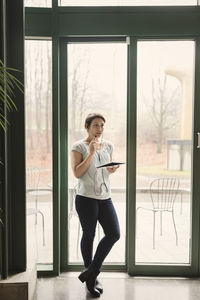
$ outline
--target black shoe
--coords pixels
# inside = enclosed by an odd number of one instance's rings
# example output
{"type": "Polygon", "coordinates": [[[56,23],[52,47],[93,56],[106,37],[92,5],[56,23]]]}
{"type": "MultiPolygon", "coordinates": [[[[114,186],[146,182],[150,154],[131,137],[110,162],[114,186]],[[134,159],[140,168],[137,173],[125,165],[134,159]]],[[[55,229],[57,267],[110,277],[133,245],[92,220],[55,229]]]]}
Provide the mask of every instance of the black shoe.
{"type": "Polygon", "coordinates": [[[90,278],[88,277],[94,276],[92,277],[96,277],[98,276],[100,272],[94,271],[88,268],[83,271],[81,273],[78,277],[81,282],[84,282],[90,278]]]}
{"type": "Polygon", "coordinates": [[[84,282],[89,278],[90,272],[88,269],[85,269],[85,270],[81,272],[81,273],[78,277],[81,282],[83,283],[84,282]]]}
{"type": "Polygon", "coordinates": [[[95,272],[89,269],[85,269],[78,277],[81,282],[86,282],[86,285],[88,290],[94,298],[95,297],[100,297],[100,293],[95,287],[96,283],[96,279],[99,273],[100,272],[95,272]]]}
{"type": "Polygon", "coordinates": [[[101,283],[97,280],[96,281],[95,287],[102,295],[103,291],[103,287],[101,283]]]}
{"type": "Polygon", "coordinates": [[[100,290],[99,292],[97,288],[96,290],[96,275],[95,277],[91,276],[87,281],[86,279],[86,285],[88,290],[92,296],[96,298],[96,297],[100,297],[101,293],[100,295],[100,290]]]}

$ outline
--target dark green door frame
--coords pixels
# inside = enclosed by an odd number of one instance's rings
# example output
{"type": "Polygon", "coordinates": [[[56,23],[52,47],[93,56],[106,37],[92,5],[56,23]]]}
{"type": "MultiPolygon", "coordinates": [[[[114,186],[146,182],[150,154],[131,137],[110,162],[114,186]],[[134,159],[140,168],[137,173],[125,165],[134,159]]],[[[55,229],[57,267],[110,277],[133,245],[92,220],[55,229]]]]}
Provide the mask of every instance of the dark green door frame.
{"type": "MultiPolygon", "coordinates": [[[[68,115],[67,76],[68,78],[67,69],[67,44],[75,42],[83,43],[96,42],[94,43],[119,42],[127,42],[125,37],[85,37],[75,37],[73,38],[60,38],[60,42],[59,46],[60,52],[60,113],[61,111],[60,118],[60,175],[61,181],[60,214],[60,234],[61,232],[60,240],[61,242],[60,247],[60,251],[61,271],[72,271],[76,270],[80,271],[82,267],[82,264],[70,264],[67,259],[68,257],[68,222],[67,218],[68,214],[68,142],[67,138],[68,130],[68,115]]],[[[116,265],[111,264],[103,266],[103,270],[126,270],[126,265],[122,264],[116,265]]]]}
{"type": "Polygon", "coordinates": [[[61,227],[60,236],[61,234],[60,242],[61,240],[60,249],[60,267],[62,271],[68,270],[67,269],[68,245],[68,196],[68,154],[68,118],[67,95],[67,54],[66,41],[62,39],[59,46],[60,52],[60,68],[60,112],[61,110],[60,126],[61,148],[60,158],[61,164],[60,162],[61,170],[60,168],[61,180],[61,192],[60,215],[60,229],[61,227]]]}
{"type": "Polygon", "coordinates": [[[180,7],[158,8],[154,7],[110,8],[73,8],[57,7],[57,1],[53,0],[53,9],[26,8],[26,19],[25,35],[31,37],[51,37],[53,42],[53,153],[54,157],[53,170],[53,187],[54,227],[53,231],[54,237],[53,247],[54,255],[54,270],[52,274],[59,274],[60,270],[80,269],[80,265],[70,266],[66,260],[67,254],[67,222],[66,218],[67,212],[67,151],[67,128],[67,102],[62,100],[67,98],[67,62],[66,49],[67,37],[115,37],[132,36],[129,48],[128,80],[127,131],[127,203],[128,207],[127,212],[128,232],[127,263],[128,273],[132,275],[197,275],[200,269],[199,262],[199,233],[200,229],[198,195],[200,195],[200,185],[198,181],[198,169],[193,167],[193,193],[194,203],[192,207],[193,213],[193,223],[192,266],[148,266],[136,265],[134,256],[135,250],[135,221],[133,215],[135,215],[135,193],[136,187],[135,178],[136,174],[135,170],[136,162],[135,152],[136,148],[136,105],[137,43],[137,39],[196,39],[195,92],[194,123],[193,137],[194,141],[193,157],[195,164],[199,165],[200,154],[196,149],[196,132],[200,130],[199,117],[199,100],[200,92],[198,83],[200,79],[200,45],[199,41],[200,31],[200,7],[180,7]]]}
{"type": "MultiPolygon", "coordinates": [[[[135,222],[136,192],[136,121],[137,109],[136,105],[137,101],[137,87],[136,83],[137,73],[137,41],[142,39],[135,37],[131,37],[128,53],[128,92],[127,115],[127,208],[127,252],[126,265],[122,266],[110,265],[103,268],[109,270],[109,269],[124,270],[127,268],[129,275],[153,275],[194,276],[198,274],[198,265],[199,257],[198,253],[199,245],[197,242],[199,234],[199,217],[196,215],[199,210],[198,197],[199,192],[198,189],[199,185],[198,178],[195,173],[197,169],[193,168],[193,185],[196,193],[193,193],[194,201],[192,208],[193,215],[192,224],[193,231],[192,248],[192,265],[178,265],[174,266],[166,265],[135,265],[135,222]]],[[[68,192],[67,181],[67,98],[67,43],[75,41],[83,42],[96,41],[104,42],[109,40],[113,41],[115,38],[108,37],[94,38],[82,38],[76,38],[60,39],[60,59],[61,63],[60,74],[60,93],[61,97],[60,104],[60,111],[62,112],[61,121],[61,164],[60,174],[61,180],[61,223],[61,270],[80,270],[81,265],[68,264],[67,259],[67,231],[68,225],[66,217],[68,208],[67,205],[68,192]]],[[[196,44],[196,60],[195,77],[197,82],[200,75],[199,56],[199,42],[197,39],[196,44]]],[[[194,131],[197,132],[200,125],[197,118],[199,110],[199,103],[195,100],[194,109],[194,114],[195,120],[194,131]]],[[[196,147],[196,137],[194,132],[194,142],[193,156],[196,160],[200,159],[199,153],[196,147]]],[[[199,91],[198,85],[196,83],[195,94],[195,99],[197,99],[199,91]]],[[[178,38],[168,37],[167,40],[179,40],[178,38]]],[[[158,40],[165,40],[167,39],[163,37],[158,40]]],[[[155,36],[148,39],[155,40],[155,36]]],[[[181,40],[184,38],[179,38],[181,40]]]]}
{"type": "MultiPolygon", "coordinates": [[[[112,265],[103,267],[106,270],[127,270],[130,275],[153,275],[194,276],[198,274],[199,252],[199,243],[198,239],[199,231],[199,220],[197,212],[199,211],[198,196],[200,193],[198,180],[197,169],[193,167],[193,182],[194,190],[193,195],[194,199],[193,210],[193,225],[192,264],[191,266],[183,265],[172,266],[166,265],[135,265],[135,205],[136,199],[135,195],[136,185],[136,155],[136,113],[137,109],[136,105],[137,101],[136,97],[137,89],[136,83],[137,73],[137,41],[142,39],[135,37],[131,37],[128,52],[128,93],[127,116],[127,196],[127,238],[127,256],[126,265],[122,266],[112,265]]],[[[67,260],[67,247],[68,224],[66,216],[68,215],[68,188],[67,183],[68,179],[67,168],[68,170],[67,151],[67,129],[67,42],[79,41],[80,42],[93,40],[102,42],[106,40],[105,37],[98,38],[78,38],[61,38],[56,41],[55,48],[58,46],[59,59],[55,61],[58,62],[59,78],[57,82],[59,86],[59,95],[55,104],[55,124],[57,124],[54,130],[58,147],[57,150],[57,161],[60,168],[57,167],[57,175],[59,189],[55,186],[54,191],[56,199],[61,199],[57,203],[56,213],[53,214],[56,221],[54,225],[54,234],[59,233],[58,228],[60,228],[60,238],[54,238],[54,259],[54,265],[58,273],[59,267],[61,271],[78,270],[82,269],[80,264],[69,264],[67,260]],[[60,197],[57,196],[56,191],[60,190],[60,197]],[[56,245],[60,239],[60,246],[56,245]],[[60,131],[60,134],[55,134],[60,131]]],[[[200,79],[200,72],[199,41],[197,38],[196,45],[196,59],[195,76],[196,84],[200,79]]],[[[199,103],[195,100],[194,113],[195,122],[194,125],[194,131],[197,132],[200,127],[198,115],[199,109],[199,103]]],[[[200,159],[198,151],[196,149],[196,135],[194,132],[194,146],[193,156],[197,162],[200,159]]],[[[199,98],[199,91],[198,84],[195,85],[195,99],[199,98]]],[[[153,36],[150,38],[144,37],[144,39],[154,40],[158,38],[153,36]]],[[[178,38],[171,37],[167,37],[167,40],[177,40],[178,38]]],[[[116,38],[107,37],[107,41],[112,41],[116,38]]],[[[119,37],[115,40],[125,39],[119,37]]],[[[166,40],[163,36],[162,40],[166,40]]],[[[179,39],[184,40],[180,36],[179,39]]]]}
{"type": "Polygon", "coordinates": [[[193,182],[193,191],[192,197],[194,202],[192,210],[192,222],[193,232],[194,236],[192,236],[192,245],[193,251],[192,255],[195,257],[194,261],[194,265],[196,262],[197,266],[198,271],[198,275],[200,275],[200,237],[199,239],[200,233],[200,205],[199,201],[200,193],[200,180],[199,171],[198,167],[200,163],[200,149],[197,148],[197,132],[200,132],[200,88],[199,81],[200,83],[200,37],[196,38],[195,61],[195,76],[194,97],[193,120],[193,154],[192,158],[193,164],[192,174],[193,182]]]}
{"type": "Polygon", "coordinates": [[[184,40],[183,36],[175,37],[171,36],[165,37],[155,37],[132,37],[129,49],[129,60],[130,64],[129,69],[129,106],[128,139],[128,165],[127,176],[128,180],[127,184],[128,198],[128,240],[129,244],[128,247],[128,259],[127,263],[128,267],[128,273],[131,275],[141,275],[178,276],[198,276],[200,273],[200,264],[199,266],[200,256],[199,242],[200,222],[199,213],[200,207],[199,203],[200,187],[200,180],[197,167],[200,163],[200,152],[197,148],[197,134],[200,130],[200,117],[199,119],[200,111],[200,90],[198,82],[200,81],[200,38],[190,38],[185,40],[195,40],[195,85],[194,96],[193,119],[193,149],[192,158],[193,164],[191,172],[192,174],[192,183],[191,187],[192,191],[192,230],[191,261],[191,265],[168,265],[170,264],[154,265],[136,264],[135,259],[135,235],[136,222],[135,218],[136,198],[136,147],[137,115],[137,87],[136,83],[137,73],[137,42],[144,40],[184,40]]]}
{"type": "Polygon", "coordinates": [[[52,37],[52,33],[55,29],[54,19],[57,18],[56,31],[57,37],[82,36],[128,36],[149,36],[153,35],[158,37],[163,35],[180,36],[190,37],[192,35],[200,35],[200,6],[196,7],[110,7],[59,7],[53,6],[53,8],[31,8],[27,7],[25,10],[25,36],[35,36],[52,37]]]}

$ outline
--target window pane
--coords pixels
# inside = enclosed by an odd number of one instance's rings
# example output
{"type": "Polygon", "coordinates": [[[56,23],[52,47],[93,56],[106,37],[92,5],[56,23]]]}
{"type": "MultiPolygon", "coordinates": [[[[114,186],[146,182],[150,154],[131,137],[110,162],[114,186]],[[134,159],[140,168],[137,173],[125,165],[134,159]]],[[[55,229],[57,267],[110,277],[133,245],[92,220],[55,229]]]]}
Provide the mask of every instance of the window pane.
{"type": "Polygon", "coordinates": [[[190,263],[191,213],[191,192],[192,118],[194,75],[194,41],[147,41],[138,43],[137,117],[137,193],[136,198],[137,218],[136,263],[160,263],[173,264],[190,263]]]}
{"type": "Polygon", "coordinates": [[[59,2],[58,2],[60,6],[180,6],[185,6],[183,5],[192,6],[197,5],[197,0],[59,0],[59,2]]]}
{"type": "Polygon", "coordinates": [[[24,2],[24,6],[27,7],[52,7],[52,0],[25,0],[24,2]]]}
{"type": "MultiPolygon", "coordinates": [[[[95,112],[100,112],[105,116],[106,120],[103,138],[112,142],[114,146],[113,160],[126,162],[126,124],[127,66],[127,45],[124,43],[89,43],[87,44],[72,44],[68,45],[68,133],[68,153],[69,161],[68,165],[71,166],[71,151],[72,144],[76,141],[87,137],[87,132],[84,127],[84,121],[88,113],[95,112]]],[[[110,255],[107,256],[106,262],[121,263],[125,263],[125,237],[126,223],[125,219],[126,211],[126,171],[125,164],[119,168],[115,174],[110,175],[111,183],[112,199],[117,212],[121,229],[121,237],[112,250],[110,255]]],[[[74,199],[73,188],[77,185],[77,181],[72,172],[71,167],[68,168],[69,187],[69,262],[82,262],[80,250],[80,241],[82,233],[76,211],[74,207],[74,199]]],[[[96,231],[95,248],[99,240],[104,236],[100,225],[98,225],[96,231]]]]}
{"type": "Polygon", "coordinates": [[[53,231],[52,226],[53,222],[52,215],[52,104],[51,106],[52,98],[52,53],[51,55],[52,41],[47,41],[27,40],[25,43],[25,88],[26,110],[26,152],[27,206],[27,237],[29,258],[32,254],[32,250],[34,246],[36,235],[37,255],[37,259],[38,263],[47,264],[52,264],[53,260],[53,231]]]}

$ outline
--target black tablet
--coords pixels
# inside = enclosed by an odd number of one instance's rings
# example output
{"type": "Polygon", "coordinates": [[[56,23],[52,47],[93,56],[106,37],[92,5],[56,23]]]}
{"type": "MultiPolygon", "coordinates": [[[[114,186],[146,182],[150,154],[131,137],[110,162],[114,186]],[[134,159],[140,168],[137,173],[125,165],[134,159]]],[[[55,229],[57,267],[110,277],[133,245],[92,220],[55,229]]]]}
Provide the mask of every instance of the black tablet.
{"type": "Polygon", "coordinates": [[[126,164],[122,162],[111,162],[109,163],[98,166],[96,167],[98,168],[107,167],[118,166],[116,165],[126,164]]]}

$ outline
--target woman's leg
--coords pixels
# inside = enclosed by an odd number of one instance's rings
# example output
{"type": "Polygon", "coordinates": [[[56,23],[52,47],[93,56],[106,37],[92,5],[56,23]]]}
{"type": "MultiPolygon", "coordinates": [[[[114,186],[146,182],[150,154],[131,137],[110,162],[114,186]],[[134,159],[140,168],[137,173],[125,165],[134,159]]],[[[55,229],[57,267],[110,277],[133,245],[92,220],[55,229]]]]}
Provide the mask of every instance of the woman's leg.
{"type": "Polygon", "coordinates": [[[79,218],[83,232],[81,242],[81,251],[85,267],[87,268],[91,263],[92,262],[93,250],[93,243],[95,235],[96,226],[98,218],[99,212],[98,200],[77,195],[76,198],[75,203],[77,212],[79,216],[79,218]]]}
{"type": "MultiPolygon", "coordinates": [[[[88,268],[92,261],[93,243],[98,216],[98,210],[99,212],[98,204],[98,200],[85,197],[76,195],[76,209],[78,213],[80,221],[83,231],[81,242],[81,250],[84,262],[85,267],[88,268]]],[[[86,283],[87,288],[93,297],[100,297],[100,291],[96,287],[96,278],[98,274],[91,270],[87,269],[81,273],[78,278],[83,282],[87,282],[86,283]]]]}
{"type": "Polygon", "coordinates": [[[101,267],[104,260],[117,240],[119,240],[120,236],[120,231],[118,219],[116,212],[111,199],[106,199],[108,200],[98,200],[99,202],[99,212],[98,219],[104,231],[105,235],[100,241],[98,246],[93,260],[90,266],[94,271],[100,272],[101,267]]]}

